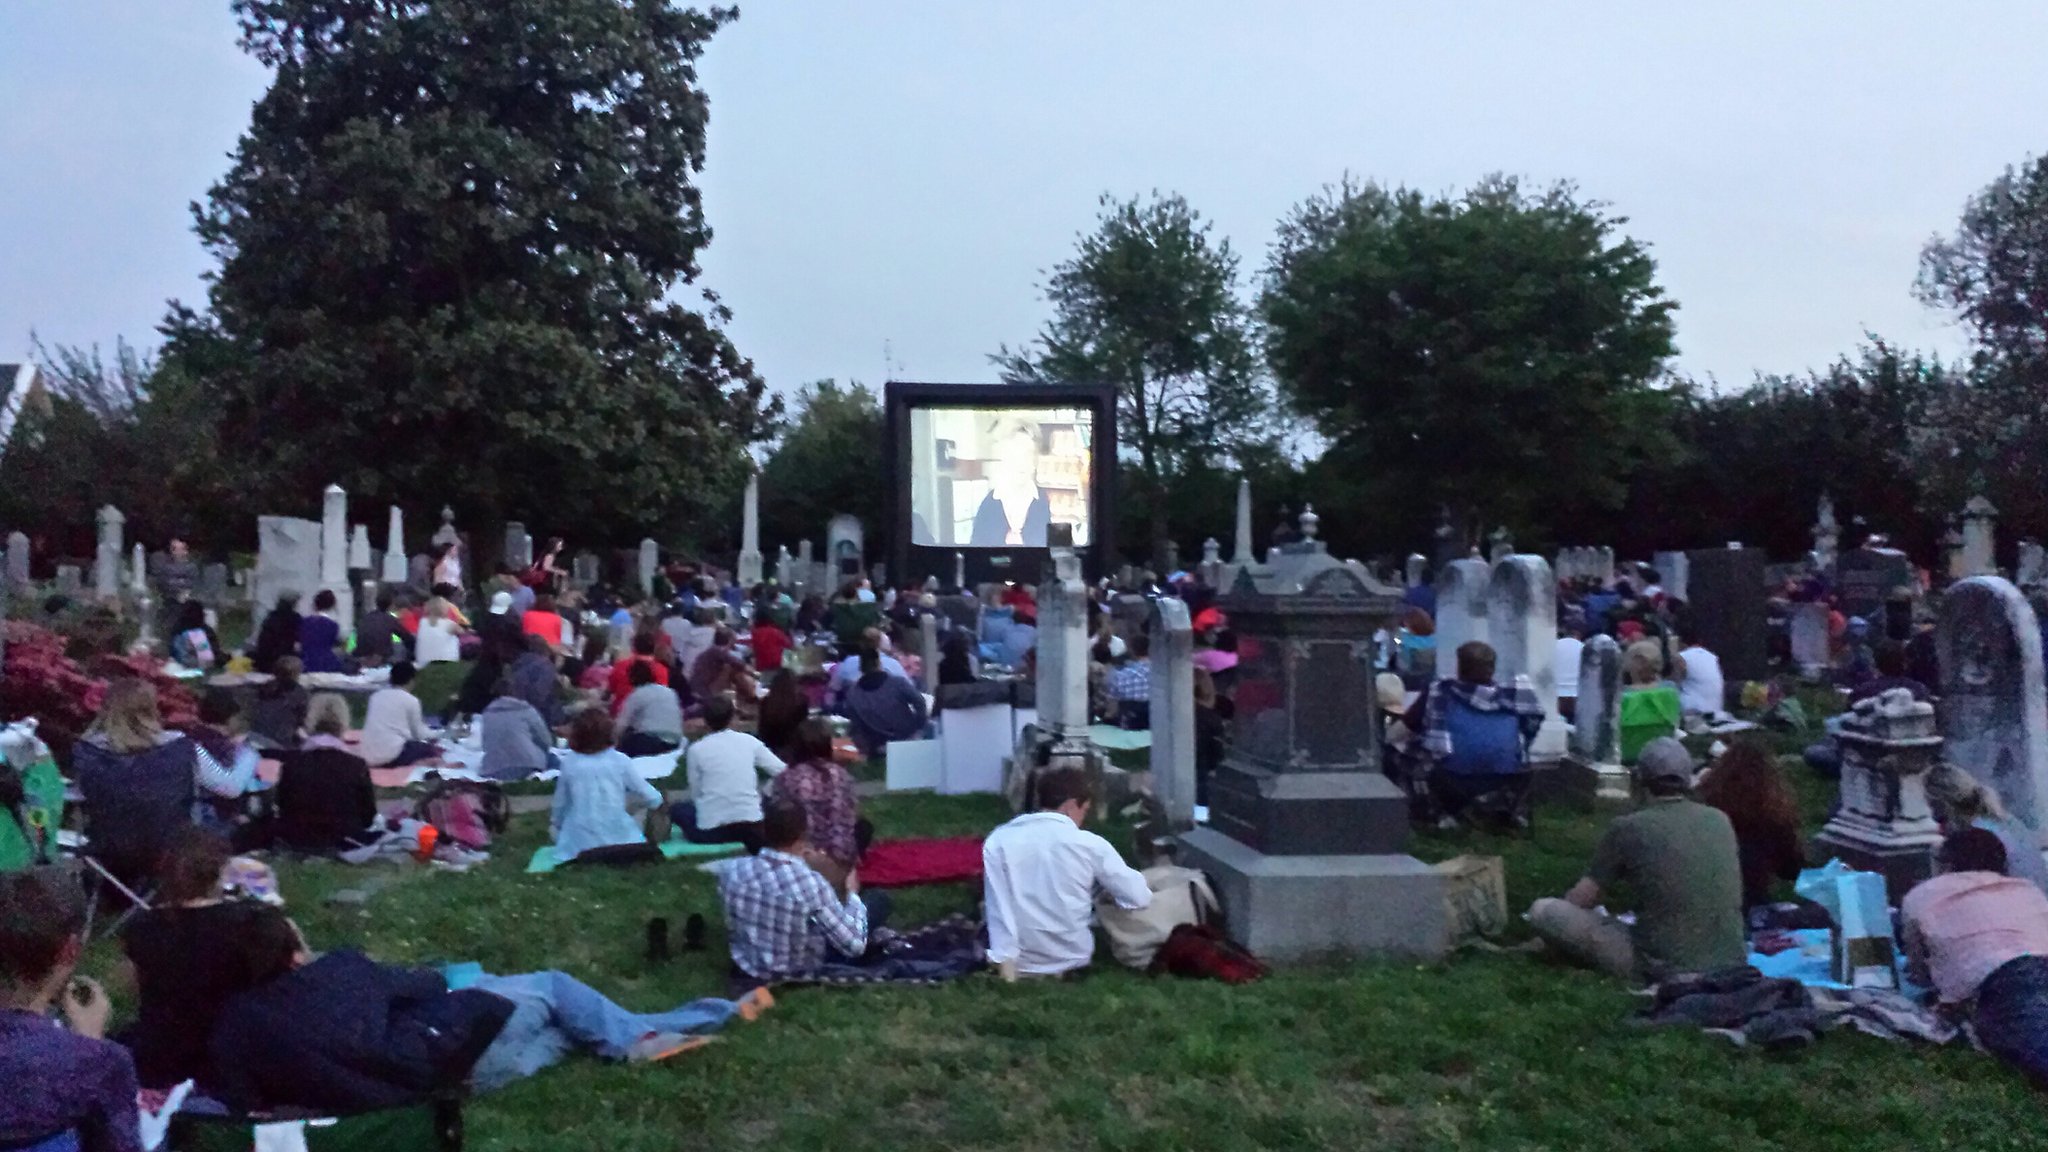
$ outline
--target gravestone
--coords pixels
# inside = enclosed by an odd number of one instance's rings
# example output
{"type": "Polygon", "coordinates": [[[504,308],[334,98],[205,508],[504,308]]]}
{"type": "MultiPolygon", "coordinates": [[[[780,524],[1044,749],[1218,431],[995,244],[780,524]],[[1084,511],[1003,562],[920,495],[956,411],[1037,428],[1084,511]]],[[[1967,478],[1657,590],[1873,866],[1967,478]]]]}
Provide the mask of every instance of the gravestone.
{"type": "Polygon", "coordinates": [[[522,522],[513,521],[505,524],[503,561],[516,572],[524,572],[533,565],[533,540],[526,531],[522,522]]]}
{"type": "Polygon", "coordinates": [[[1847,617],[1861,617],[1874,622],[1894,592],[1902,589],[1910,592],[1917,587],[1910,559],[1900,552],[1887,548],[1874,548],[1866,545],[1843,554],[1837,563],[1834,584],[1839,608],[1847,617]]]}
{"type": "Polygon", "coordinates": [[[1078,557],[1069,550],[1054,550],[1054,575],[1038,589],[1038,608],[1036,678],[1039,727],[1056,740],[1087,742],[1090,719],[1088,688],[1089,606],[1086,585],[1081,582],[1078,557]]]}
{"type": "Polygon", "coordinates": [[[217,609],[226,603],[230,594],[231,578],[228,566],[223,563],[209,563],[201,567],[195,595],[206,606],[217,609]]]}
{"type": "Polygon", "coordinates": [[[138,542],[133,545],[130,584],[130,592],[137,618],[138,628],[137,647],[146,651],[153,649],[156,642],[155,606],[148,577],[148,561],[144,546],[138,542]]]}
{"type": "Polygon", "coordinates": [[[1567,776],[1573,790],[1583,798],[1599,801],[1627,801],[1630,796],[1629,771],[1620,763],[1619,702],[1621,691],[1621,649],[1613,637],[1604,633],[1587,639],[1582,649],[1574,723],[1568,743],[1567,776]]]}
{"type": "Polygon", "coordinates": [[[407,561],[403,538],[403,512],[396,504],[389,508],[386,545],[380,571],[381,580],[386,584],[394,586],[408,581],[407,561]]]}
{"type": "Polygon", "coordinates": [[[1489,538],[1490,548],[1487,558],[1490,563],[1496,564],[1514,554],[1514,544],[1512,535],[1504,525],[1494,531],[1489,538]]]}
{"type": "Polygon", "coordinates": [[[1802,675],[1810,679],[1822,676],[1831,665],[1830,609],[1824,602],[1804,602],[1791,605],[1788,620],[1788,628],[1792,660],[1802,675]]]}
{"type": "Polygon", "coordinates": [[[964,552],[956,551],[955,558],[954,579],[953,586],[956,591],[967,592],[965,560],[964,552]]]}
{"type": "Polygon", "coordinates": [[[602,580],[601,558],[593,552],[581,551],[573,556],[571,577],[575,585],[586,588],[598,583],[602,580]]]}
{"type": "Polygon", "coordinates": [[[347,559],[347,567],[350,571],[370,573],[373,569],[369,532],[367,525],[358,524],[353,527],[348,546],[347,559]]]}
{"type": "Polygon", "coordinates": [[[1211,536],[1205,540],[1203,546],[1203,556],[1198,569],[1198,580],[1203,586],[1214,589],[1221,586],[1224,568],[1220,553],[1220,542],[1211,536]]]}
{"type": "Polygon", "coordinates": [[[931,613],[921,613],[918,619],[918,640],[923,686],[926,692],[936,694],[939,683],[939,671],[942,655],[940,640],[941,622],[939,616],[931,613]]]}
{"type": "Polygon", "coordinates": [[[1440,569],[1436,581],[1437,613],[1435,619],[1436,653],[1436,678],[1449,679],[1456,675],[1456,649],[1471,641],[1490,642],[1488,610],[1488,591],[1492,571],[1486,562],[1474,558],[1451,561],[1440,569]]]}
{"type": "Polygon", "coordinates": [[[813,556],[813,544],[809,539],[799,540],[797,556],[795,588],[799,599],[808,594],[821,591],[817,577],[817,565],[813,556]]]}
{"type": "Polygon", "coordinates": [[[828,521],[826,532],[826,554],[831,574],[829,580],[821,582],[821,587],[830,588],[847,579],[863,575],[865,567],[864,528],[857,517],[842,513],[834,516],[828,521]]]}
{"type": "Polygon", "coordinates": [[[1884,874],[1890,899],[1895,905],[1909,888],[1933,874],[1933,855],[1943,839],[1926,795],[1926,776],[1938,759],[1942,745],[1932,704],[1914,701],[1909,691],[1899,689],[1859,702],[1836,730],[1842,757],[1839,807],[1816,838],[1813,859],[1838,858],[1858,870],[1884,874]]]}
{"type": "Polygon", "coordinates": [[[1813,534],[1814,546],[1812,556],[1815,569],[1826,573],[1834,567],[1838,559],[1839,525],[1836,519],[1832,499],[1824,492],[1820,498],[1813,534]]]}
{"type": "Polygon", "coordinates": [[[1163,596],[1153,601],[1148,631],[1150,671],[1149,716],[1152,741],[1149,760],[1154,793],[1165,812],[1169,828],[1177,832],[1193,828],[1196,788],[1195,711],[1192,653],[1193,634],[1186,602],[1163,596]]]}
{"type": "Polygon", "coordinates": [[[122,561],[124,515],[117,509],[110,505],[101,508],[97,514],[98,535],[95,554],[94,593],[101,601],[112,601],[119,597],[121,590],[120,566],[122,561]]]}
{"type": "Polygon", "coordinates": [[[15,531],[7,536],[6,581],[10,589],[22,589],[30,585],[31,562],[29,537],[23,532],[15,531]]]}
{"type": "Polygon", "coordinates": [[[1980,494],[1972,497],[1966,502],[1961,523],[1961,576],[1997,575],[1995,553],[1995,527],[1997,511],[1990,501],[1980,494]]]}
{"type": "Polygon", "coordinates": [[[1653,552],[1651,564],[1658,574],[1659,583],[1667,597],[1690,603],[1691,599],[1690,568],[1688,553],[1676,551],[1653,552]]]}
{"type": "Polygon", "coordinates": [[[1405,559],[1403,575],[1405,586],[1412,588],[1422,586],[1428,575],[1427,558],[1418,553],[1411,553],[1405,559]]]}
{"type": "Polygon", "coordinates": [[[1252,493],[1248,478],[1241,478],[1238,487],[1234,526],[1232,564],[1240,567],[1257,563],[1253,539],[1252,506],[1252,493]]]}
{"type": "Polygon", "coordinates": [[[423,553],[411,556],[407,562],[407,574],[406,583],[418,593],[424,595],[431,590],[433,563],[432,558],[423,553]]]}
{"type": "Polygon", "coordinates": [[[2000,577],[1967,578],[1948,589],[1942,602],[1936,640],[1942,679],[1942,728],[1947,759],[1997,790],[2009,813],[2039,833],[2048,823],[2048,688],[2044,688],[2042,642],[2037,616],[2017,588],[2000,577]]]}
{"type": "Polygon", "coordinates": [[[441,523],[430,539],[430,544],[437,547],[443,545],[460,543],[461,537],[453,522],[454,514],[452,507],[444,506],[441,512],[441,523]]]}
{"type": "Polygon", "coordinates": [[[2018,547],[2018,561],[2014,582],[2023,589],[2033,588],[2048,581],[2048,553],[2038,541],[2028,538],[2022,540],[2018,547]]]}
{"type": "Polygon", "coordinates": [[[321,524],[301,518],[264,516],[258,518],[258,552],[253,584],[253,597],[259,616],[274,607],[280,595],[289,592],[301,597],[301,612],[310,611],[310,597],[320,586],[321,524]]]}
{"type": "Polygon", "coordinates": [[[794,560],[786,545],[779,545],[775,569],[775,579],[779,586],[786,590],[795,587],[794,560]]]}
{"type": "Polygon", "coordinates": [[[1767,557],[1763,549],[1704,549],[1688,554],[1688,616],[1693,638],[1718,658],[1727,681],[1761,680],[1768,678],[1768,606],[1764,575],[1767,557]]]}
{"type": "Polygon", "coordinates": [[[336,599],[335,617],[344,622],[354,620],[354,589],[348,575],[347,553],[348,537],[347,495],[338,485],[330,485],[323,491],[323,515],[321,523],[319,574],[319,590],[333,593],[336,599]]]}
{"type": "Polygon", "coordinates": [[[83,571],[80,566],[71,564],[59,564],[56,570],[56,587],[59,594],[74,598],[83,592],[83,571]]]}
{"type": "Polygon", "coordinates": [[[652,596],[654,589],[654,582],[659,566],[659,548],[655,541],[650,538],[643,538],[639,546],[636,571],[636,578],[642,594],[652,596]]]}
{"type": "Polygon", "coordinates": [[[1533,762],[1555,762],[1566,753],[1568,728],[1557,708],[1557,681],[1554,664],[1557,645],[1556,584],[1549,564],[1538,555],[1511,555],[1493,565],[1487,593],[1487,628],[1496,656],[1496,681],[1503,685],[1513,685],[1515,676],[1527,676],[1546,716],[1528,751],[1533,762]]]}
{"type": "Polygon", "coordinates": [[[1303,539],[1276,547],[1271,564],[1248,567],[1218,602],[1239,636],[1235,726],[1224,761],[1210,782],[1210,823],[1180,837],[1178,857],[1209,874],[1223,903],[1230,936],[1262,958],[1282,961],[1335,952],[1441,957],[1450,945],[1446,877],[1406,853],[1409,830],[1406,796],[1382,774],[1379,711],[1374,705],[1373,634],[1402,611],[1401,590],[1374,581],[1361,567],[1336,561],[1306,529],[1303,539]]]}
{"type": "Polygon", "coordinates": [[[763,581],[763,562],[759,542],[759,472],[750,472],[744,492],[741,549],[737,561],[737,582],[742,588],[750,589],[763,581]]]}

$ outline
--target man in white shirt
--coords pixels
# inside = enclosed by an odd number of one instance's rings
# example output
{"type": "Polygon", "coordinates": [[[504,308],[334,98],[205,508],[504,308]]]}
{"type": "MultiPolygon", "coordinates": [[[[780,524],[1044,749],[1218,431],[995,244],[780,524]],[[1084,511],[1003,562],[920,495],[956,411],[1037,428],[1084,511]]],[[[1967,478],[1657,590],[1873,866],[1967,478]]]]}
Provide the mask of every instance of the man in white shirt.
{"type": "Polygon", "coordinates": [[[1093,906],[1098,888],[1123,909],[1140,909],[1150,905],[1151,891],[1142,875],[1127,865],[1104,837],[1082,830],[1092,799],[1089,779],[1080,768],[1065,768],[1046,773],[1037,780],[1039,811],[1017,817],[991,833],[984,843],[985,901],[990,946],[987,957],[1007,979],[1017,975],[1057,975],[1088,966],[1094,953],[1093,906]]]}
{"type": "Polygon", "coordinates": [[[1581,662],[1583,654],[1586,625],[1583,613],[1573,608],[1565,616],[1560,625],[1560,634],[1556,641],[1553,667],[1554,671],[1559,714],[1567,720],[1574,719],[1581,662]]]}
{"type": "Polygon", "coordinates": [[[755,735],[729,730],[735,707],[728,697],[714,696],[705,702],[702,715],[710,733],[689,746],[684,763],[692,798],[670,808],[672,824],[692,843],[742,843],[750,854],[759,851],[762,843],[762,810],[759,775],[774,777],[786,767],[755,735]]]}
{"type": "Polygon", "coordinates": [[[1683,643],[1678,659],[1680,667],[1678,683],[1683,712],[1712,716],[1724,713],[1726,704],[1724,676],[1718,656],[1688,638],[1683,643]]]}
{"type": "Polygon", "coordinates": [[[442,750],[425,725],[421,705],[411,688],[416,669],[410,662],[400,662],[391,667],[389,686],[372,694],[368,700],[358,748],[365,762],[372,767],[405,767],[438,758],[442,750]]]}

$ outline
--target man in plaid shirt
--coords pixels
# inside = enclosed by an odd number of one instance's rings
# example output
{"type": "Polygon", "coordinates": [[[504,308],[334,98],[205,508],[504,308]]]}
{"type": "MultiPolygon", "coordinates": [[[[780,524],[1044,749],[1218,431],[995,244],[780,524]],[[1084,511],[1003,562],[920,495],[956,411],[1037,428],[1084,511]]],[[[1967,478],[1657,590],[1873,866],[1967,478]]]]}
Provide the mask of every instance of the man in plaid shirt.
{"type": "Polygon", "coordinates": [[[728,926],[735,984],[758,985],[776,980],[802,976],[823,964],[831,951],[856,960],[867,950],[869,914],[860,896],[857,872],[847,872],[843,900],[828,880],[808,862],[807,819],[803,806],[780,801],[769,804],[764,813],[763,848],[758,855],[737,859],[722,871],[719,884],[728,926]]]}

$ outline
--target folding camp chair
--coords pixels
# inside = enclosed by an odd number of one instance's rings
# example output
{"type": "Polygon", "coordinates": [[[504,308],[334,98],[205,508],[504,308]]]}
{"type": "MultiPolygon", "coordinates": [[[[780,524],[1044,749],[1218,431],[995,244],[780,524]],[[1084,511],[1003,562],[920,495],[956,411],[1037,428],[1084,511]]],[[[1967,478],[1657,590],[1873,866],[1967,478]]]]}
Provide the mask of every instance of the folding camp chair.
{"type": "Polygon", "coordinates": [[[1455,800],[1455,816],[1488,818],[1506,827],[1533,831],[1532,774],[1529,767],[1521,717],[1511,710],[1485,711],[1474,707],[1453,693],[1445,698],[1445,721],[1453,750],[1430,774],[1429,787],[1441,810],[1451,809],[1443,800],[1455,800]]]}

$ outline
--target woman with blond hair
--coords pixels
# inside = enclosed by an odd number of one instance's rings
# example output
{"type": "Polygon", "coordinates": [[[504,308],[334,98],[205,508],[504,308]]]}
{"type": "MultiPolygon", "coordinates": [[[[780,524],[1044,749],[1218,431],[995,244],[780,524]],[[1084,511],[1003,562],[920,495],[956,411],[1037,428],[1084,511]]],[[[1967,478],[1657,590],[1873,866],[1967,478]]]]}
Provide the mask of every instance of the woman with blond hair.
{"type": "Polygon", "coordinates": [[[99,716],[72,749],[71,771],[84,797],[91,853],[126,881],[152,876],[171,834],[194,821],[200,792],[229,799],[241,795],[249,786],[253,763],[237,769],[224,768],[194,740],[163,728],[155,686],[145,680],[129,677],[109,685],[99,716]]]}
{"type": "Polygon", "coordinates": [[[460,628],[453,605],[443,597],[434,596],[423,605],[415,647],[417,665],[422,666],[439,662],[460,662],[460,628]]]}
{"type": "Polygon", "coordinates": [[[373,784],[366,761],[344,742],[351,716],[346,700],[336,693],[314,694],[308,708],[308,736],[300,748],[284,756],[275,795],[278,841],[297,852],[320,855],[334,854],[370,842],[369,829],[377,817],[373,784]]]}
{"type": "Polygon", "coordinates": [[[1981,782],[1954,763],[1942,762],[1929,772],[1926,784],[1928,800],[1947,835],[1974,827],[1994,833],[2006,849],[2009,875],[2027,880],[2048,893],[2048,863],[2044,863],[2040,839],[2029,827],[2011,817],[1995,787],[1981,782]]]}

